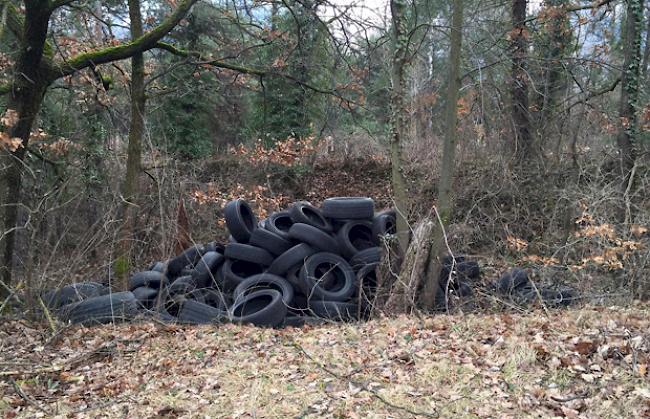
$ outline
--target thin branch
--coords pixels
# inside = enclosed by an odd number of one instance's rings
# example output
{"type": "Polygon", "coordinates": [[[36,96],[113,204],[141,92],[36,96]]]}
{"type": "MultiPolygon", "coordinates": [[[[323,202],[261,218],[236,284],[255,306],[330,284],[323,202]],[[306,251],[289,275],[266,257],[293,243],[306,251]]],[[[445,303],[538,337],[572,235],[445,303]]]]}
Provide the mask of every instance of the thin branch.
{"type": "MultiPolygon", "coordinates": [[[[344,97],[334,90],[329,90],[323,89],[303,81],[292,75],[285,73],[251,67],[230,63],[220,60],[205,60],[207,61],[189,62],[187,64],[200,65],[206,65],[226,69],[245,74],[255,75],[261,77],[273,76],[282,77],[317,93],[332,95],[345,102],[349,105],[351,104],[360,105],[348,98],[344,97]]],[[[202,56],[198,52],[182,50],[168,43],[162,42],[158,42],[154,47],[162,49],[184,58],[194,58],[201,60],[202,56]]]]}
{"type": "Polygon", "coordinates": [[[185,16],[190,9],[198,0],[183,0],[173,12],[155,28],[135,40],[112,47],[107,47],[96,51],[80,54],[68,60],[64,63],[59,63],[54,65],[54,69],[50,71],[50,79],[53,81],[59,78],[73,74],[78,71],[93,65],[99,65],[128,58],[137,53],[147,51],[157,46],[157,42],[170,32],[185,16]]]}
{"type": "Polygon", "coordinates": [[[80,0],[55,0],[57,1],[52,1],[50,5],[50,11],[53,11],[61,7],[67,6],[67,5],[80,0]]]}

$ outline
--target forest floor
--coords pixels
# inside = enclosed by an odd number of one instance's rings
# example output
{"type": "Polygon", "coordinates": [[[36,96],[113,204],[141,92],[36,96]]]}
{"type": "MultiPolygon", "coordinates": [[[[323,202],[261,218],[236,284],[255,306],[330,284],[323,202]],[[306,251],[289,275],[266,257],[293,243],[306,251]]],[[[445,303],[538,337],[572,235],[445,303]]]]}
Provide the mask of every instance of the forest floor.
{"type": "Polygon", "coordinates": [[[647,369],[650,358],[650,305],[635,305],[629,308],[591,307],[549,312],[447,315],[376,320],[360,324],[336,324],[293,329],[273,330],[234,325],[187,327],[147,323],[89,328],[67,327],[55,332],[19,321],[5,322],[0,328],[0,417],[125,417],[132,418],[193,417],[395,417],[575,417],[596,418],[650,417],[650,375],[647,369]]]}

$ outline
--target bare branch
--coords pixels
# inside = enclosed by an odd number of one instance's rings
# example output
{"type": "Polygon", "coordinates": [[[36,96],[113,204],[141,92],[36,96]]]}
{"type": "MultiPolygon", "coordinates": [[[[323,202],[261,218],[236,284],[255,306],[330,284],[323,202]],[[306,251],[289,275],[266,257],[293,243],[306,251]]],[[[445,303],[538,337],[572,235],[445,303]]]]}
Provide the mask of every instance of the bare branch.
{"type": "Polygon", "coordinates": [[[178,6],[174,12],[161,22],[157,27],[134,40],[117,46],[104,48],[97,51],[79,54],[63,63],[55,64],[50,76],[52,81],[65,76],[73,74],[82,69],[95,65],[99,65],[128,58],[137,53],[146,51],[151,49],[157,47],[157,42],[170,32],[185,16],[190,9],[198,0],[184,0],[178,6]]]}
{"type": "MultiPolygon", "coordinates": [[[[287,79],[303,87],[318,93],[330,95],[334,96],[350,105],[361,106],[352,100],[343,96],[335,90],[329,90],[323,89],[303,81],[292,75],[271,70],[267,70],[235,64],[219,60],[204,60],[205,61],[189,62],[187,64],[200,65],[206,65],[226,69],[245,74],[255,75],[261,77],[275,76],[287,79]]],[[[168,43],[162,42],[158,42],[155,47],[185,58],[194,58],[198,60],[202,60],[201,54],[197,52],[181,50],[168,43]]]]}

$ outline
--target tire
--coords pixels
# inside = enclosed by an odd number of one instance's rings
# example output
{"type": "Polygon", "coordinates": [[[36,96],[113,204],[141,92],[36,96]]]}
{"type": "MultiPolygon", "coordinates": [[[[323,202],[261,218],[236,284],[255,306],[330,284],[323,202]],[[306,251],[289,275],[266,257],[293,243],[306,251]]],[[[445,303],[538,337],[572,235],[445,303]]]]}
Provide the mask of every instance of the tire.
{"type": "Polygon", "coordinates": [[[288,272],[290,268],[303,263],[307,258],[316,253],[315,249],[305,243],[301,243],[291,248],[275,259],[268,269],[268,272],[279,276],[283,276],[288,272]]]}
{"type": "Polygon", "coordinates": [[[296,315],[287,315],[282,323],[281,327],[288,327],[301,328],[305,326],[315,326],[324,324],[327,322],[322,318],[310,316],[296,315]]]}
{"type": "Polygon", "coordinates": [[[224,250],[225,246],[215,241],[214,241],[207,244],[206,243],[205,249],[206,253],[209,252],[215,252],[219,253],[223,255],[224,250]]]}
{"type": "Polygon", "coordinates": [[[263,273],[264,267],[258,264],[240,260],[226,259],[221,268],[221,278],[223,278],[223,291],[230,292],[234,290],[237,286],[247,278],[251,276],[263,273]]]}
{"type": "Polygon", "coordinates": [[[154,271],[158,272],[165,273],[167,269],[167,264],[166,262],[158,261],[159,262],[155,262],[149,267],[148,271],[154,271]]]}
{"type": "Polygon", "coordinates": [[[201,302],[210,306],[221,310],[226,312],[230,302],[230,298],[229,298],[218,290],[205,288],[192,291],[188,296],[189,299],[195,300],[201,302]]]}
{"type": "Polygon", "coordinates": [[[289,240],[288,232],[293,222],[288,211],[282,211],[274,213],[268,217],[267,221],[264,228],[269,231],[278,235],[286,240],[289,240]]]}
{"type": "Polygon", "coordinates": [[[196,265],[194,269],[193,276],[198,287],[203,288],[211,286],[213,284],[219,284],[219,268],[225,259],[223,255],[213,251],[209,251],[203,255],[203,256],[196,265]]]}
{"type": "Polygon", "coordinates": [[[206,324],[224,322],[227,318],[227,312],[198,301],[189,299],[183,302],[177,316],[178,322],[186,324],[206,324]]]}
{"type": "Polygon", "coordinates": [[[144,271],[133,274],[129,280],[129,291],[133,291],[137,288],[143,287],[147,287],[159,289],[164,286],[167,280],[166,276],[162,272],[158,271],[144,271]]]}
{"type": "Polygon", "coordinates": [[[308,244],[313,248],[323,252],[339,253],[339,246],[334,237],[322,230],[311,225],[302,223],[294,223],[289,232],[289,237],[295,240],[308,244]]]}
{"type": "Polygon", "coordinates": [[[82,282],[73,284],[67,285],[59,289],[49,290],[42,295],[42,299],[45,305],[49,309],[57,309],[66,305],[78,302],[88,298],[98,297],[108,293],[109,289],[101,284],[94,282],[82,282]]]}
{"type": "Polygon", "coordinates": [[[232,322],[237,323],[250,323],[257,326],[276,327],[282,324],[287,314],[287,307],[282,300],[282,294],[275,290],[269,289],[267,290],[260,290],[244,296],[236,301],[229,311],[229,317],[232,322]]]}
{"type": "Polygon", "coordinates": [[[337,255],[329,253],[317,253],[307,259],[303,268],[300,272],[301,285],[303,294],[307,296],[310,301],[316,300],[345,301],[351,297],[355,288],[355,275],[349,264],[341,257],[337,255]],[[332,275],[334,279],[333,284],[329,287],[325,287],[321,280],[327,274],[332,275]]]}
{"type": "Polygon", "coordinates": [[[240,243],[247,243],[253,231],[257,226],[258,222],[256,217],[252,210],[246,201],[242,199],[237,199],[227,203],[224,209],[224,216],[228,229],[233,237],[240,243]]]}
{"type": "Polygon", "coordinates": [[[377,247],[371,247],[356,253],[350,260],[350,264],[355,271],[356,271],[368,265],[376,265],[380,263],[382,254],[381,248],[377,247]]]}
{"type": "Polygon", "coordinates": [[[349,259],[357,253],[368,248],[376,246],[375,242],[373,239],[373,232],[372,223],[366,221],[355,220],[346,222],[338,231],[337,236],[338,244],[342,255],[349,259]]]}
{"type": "Polygon", "coordinates": [[[291,284],[284,278],[268,273],[262,273],[264,274],[255,275],[246,279],[237,286],[233,293],[233,297],[235,301],[259,289],[273,289],[279,291],[282,295],[282,299],[285,305],[291,306],[294,298],[294,290],[291,284]]]}
{"type": "Polygon", "coordinates": [[[332,231],[332,224],[327,220],[325,218],[321,211],[306,201],[297,201],[289,210],[289,214],[293,223],[301,223],[311,225],[321,230],[328,232],[332,231]]]}
{"type": "Polygon", "coordinates": [[[497,285],[497,289],[500,293],[505,294],[512,294],[512,293],[530,286],[530,282],[527,272],[519,268],[515,268],[503,274],[499,279],[497,285]]]}
{"type": "Polygon", "coordinates": [[[144,308],[151,308],[156,300],[159,293],[159,289],[152,288],[144,286],[136,288],[132,291],[139,304],[144,308]]]}
{"type": "Polygon", "coordinates": [[[188,276],[178,277],[167,289],[169,295],[173,296],[177,295],[181,295],[185,296],[197,289],[197,285],[195,280],[192,276],[188,276]]]}
{"type": "Polygon", "coordinates": [[[197,246],[194,246],[189,248],[184,251],[179,255],[169,261],[167,268],[168,277],[173,278],[179,275],[184,268],[188,265],[193,265],[200,260],[202,252],[201,248],[197,246]]]}
{"type": "Polygon", "coordinates": [[[285,279],[289,282],[294,289],[294,300],[296,295],[302,295],[302,291],[303,287],[301,285],[299,275],[300,270],[302,269],[304,265],[303,263],[299,263],[289,269],[285,275],[285,279]]]}
{"type": "Polygon", "coordinates": [[[133,293],[128,291],[90,298],[80,302],[71,304],[63,307],[62,311],[66,320],[74,324],[81,324],[88,325],[109,323],[133,319],[138,311],[138,301],[133,293]]]}
{"type": "Polygon", "coordinates": [[[364,197],[333,197],[325,200],[322,205],[323,215],[332,219],[364,219],[369,220],[373,219],[374,213],[374,202],[372,199],[364,197]]]}
{"type": "Polygon", "coordinates": [[[394,211],[388,211],[379,213],[373,218],[372,225],[372,229],[373,239],[376,244],[379,244],[379,238],[388,235],[392,235],[396,234],[396,230],[397,226],[396,216],[394,211]]]}
{"type": "Polygon", "coordinates": [[[463,261],[458,264],[455,270],[459,281],[475,280],[480,277],[480,268],[477,262],[473,261],[463,261]]]}
{"type": "Polygon", "coordinates": [[[350,321],[358,319],[359,310],[359,306],[354,303],[335,301],[317,301],[310,301],[310,310],[316,317],[340,321],[350,321]]]}
{"type": "Polygon", "coordinates": [[[261,248],[276,256],[280,255],[292,247],[292,243],[286,238],[263,228],[257,228],[252,234],[249,243],[254,246],[261,248]]]}
{"type": "Polygon", "coordinates": [[[357,291],[361,287],[365,292],[373,294],[376,290],[378,285],[377,274],[377,265],[366,265],[357,272],[356,277],[356,285],[355,287],[357,291]]]}
{"type": "Polygon", "coordinates": [[[270,266],[274,259],[272,254],[261,248],[247,244],[231,243],[226,246],[224,255],[228,258],[256,263],[265,266],[270,266]]]}

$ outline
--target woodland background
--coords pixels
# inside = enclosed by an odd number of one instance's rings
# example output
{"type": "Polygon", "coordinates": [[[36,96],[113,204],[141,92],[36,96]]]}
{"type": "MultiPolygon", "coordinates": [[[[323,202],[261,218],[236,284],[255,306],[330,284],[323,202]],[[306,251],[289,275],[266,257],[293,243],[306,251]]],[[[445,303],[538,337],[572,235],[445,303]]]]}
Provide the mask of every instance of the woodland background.
{"type": "Polygon", "coordinates": [[[444,253],[439,240],[445,236],[451,249],[480,260],[487,283],[508,265],[532,266],[542,282],[572,284],[592,300],[648,298],[648,182],[650,10],[643,0],[568,1],[487,0],[356,2],[298,0],[264,1],[179,0],[155,1],[0,0],[0,199],[3,224],[0,228],[2,308],[12,299],[28,302],[44,288],[81,279],[115,280],[153,260],[171,257],[179,244],[178,228],[188,230],[190,242],[226,239],[220,209],[229,198],[249,198],[261,216],[300,198],[317,203],[328,196],[351,195],[372,196],[380,207],[397,207],[400,215],[398,240],[405,251],[409,228],[427,216],[446,228],[434,228],[431,255],[444,253]]]}

